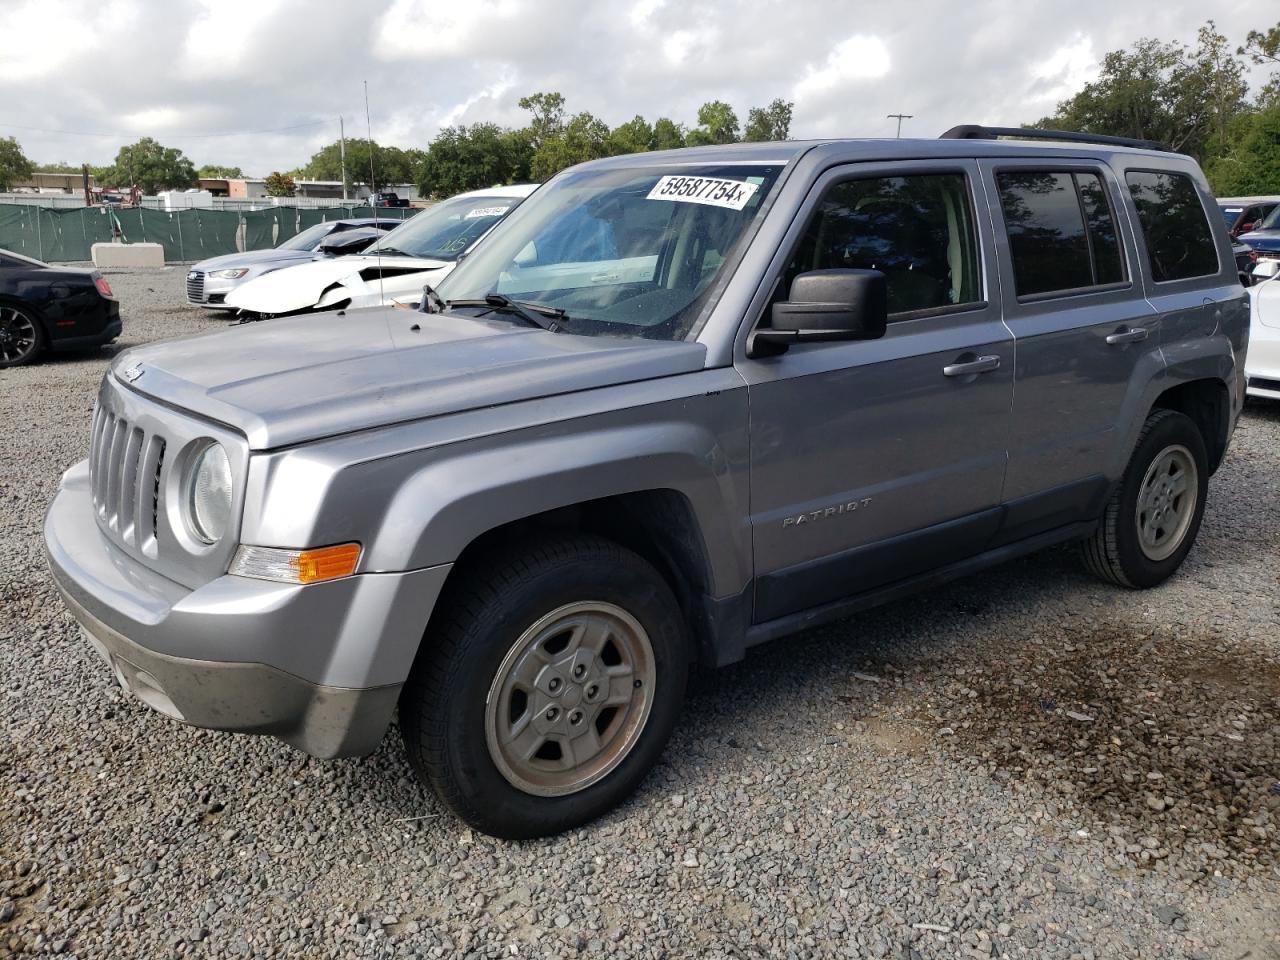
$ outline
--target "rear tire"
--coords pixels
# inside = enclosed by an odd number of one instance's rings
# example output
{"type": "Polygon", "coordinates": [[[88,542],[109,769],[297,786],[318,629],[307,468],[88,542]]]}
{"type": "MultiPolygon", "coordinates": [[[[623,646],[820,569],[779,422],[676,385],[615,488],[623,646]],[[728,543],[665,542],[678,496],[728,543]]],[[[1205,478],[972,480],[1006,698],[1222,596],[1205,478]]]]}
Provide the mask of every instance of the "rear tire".
{"type": "Polygon", "coordinates": [[[1194,421],[1178,411],[1158,409],[1147,418],[1128,466],[1105,509],[1096,531],[1082,545],[1082,558],[1086,567],[1101,579],[1130,588],[1150,588],[1163,582],[1176,571],[1193,545],[1203,517],[1209,472],[1205,443],[1194,421]]]}
{"type": "Polygon", "coordinates": [[[451,810],[476,829],[504,839],[525,839],[558,833],[594,819],[629,796],[658,759],[676,723],[684,697],[689,669],[687,632],[676,598],[658,572],[638,555],[602,538],[584,536],[554,540],[478,562],[444,597],[413,668],[400,704],[402,734],[411,765],[451,810]]]}
{"type": "Polygon", "coordinates": [[[34,362],[47,348],[47,338],[40,320],[28,311],[9,303],[0,303],[0,368],[14,367],[34,362]]]}

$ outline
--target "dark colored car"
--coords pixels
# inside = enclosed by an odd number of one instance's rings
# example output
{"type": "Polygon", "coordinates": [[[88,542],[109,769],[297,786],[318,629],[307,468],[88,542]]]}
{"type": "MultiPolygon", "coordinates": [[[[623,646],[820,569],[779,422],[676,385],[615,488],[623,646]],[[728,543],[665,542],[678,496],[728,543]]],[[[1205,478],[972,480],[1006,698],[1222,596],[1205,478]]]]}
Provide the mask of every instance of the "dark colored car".
{"type": "Polygon", "coordinates": [[[379,192],[374,199],[372,205],[379,207],[407,207],[410,205],[408,200],[399,198],[397,194],[393,192],[379,192]]]}
{"type": "Polygon", "coordinates": [[[1234,239],[1241,235],[1260,228],[1262,222],[1280,206],[1280,199],[1256,197],[1254,198],[1219,198],[1217,203],[1226,223],[1230,236],[1234,239]]]}
{"type": "Polygon", "coordinates": [[[1253,230],[1241,234],[1235,238],[1238,243],[1246,245],[1249,249],[1248,256],[1252,266],[1260,259],[1280,260],[1280,206],[1276,206],[1253,230]]]}
{"type": "Polygon", "coordinates": [[[18,366],[35,360],[48,350],[74,349],[100,346],[117,338],[121,332],[119,305],[107,281],[95,270],[51,266],[40,261],[5,250],[0,250],[0,368],[18,366]]]}

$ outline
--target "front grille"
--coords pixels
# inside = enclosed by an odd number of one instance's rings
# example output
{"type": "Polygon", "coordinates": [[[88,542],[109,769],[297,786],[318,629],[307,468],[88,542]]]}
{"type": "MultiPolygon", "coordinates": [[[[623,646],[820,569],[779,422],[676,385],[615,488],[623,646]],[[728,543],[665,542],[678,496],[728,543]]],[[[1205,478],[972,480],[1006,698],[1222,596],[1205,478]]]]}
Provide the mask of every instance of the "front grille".
{"type": "Polygon", "coordinates": [[[100,405],[93,423],[89,460],[92,500],[99,522],[122,542],[146,553],[154,554],[160,495],[160,480],[166,443],[163,437],[148,433],[100,405]]]}
{"type": "Polygon", "coordinates": [[[197,271],[192,271],[187,274],[186,289],[187,297],[189,302],[200,303],[204,303],[205,273],[197,271]]]}

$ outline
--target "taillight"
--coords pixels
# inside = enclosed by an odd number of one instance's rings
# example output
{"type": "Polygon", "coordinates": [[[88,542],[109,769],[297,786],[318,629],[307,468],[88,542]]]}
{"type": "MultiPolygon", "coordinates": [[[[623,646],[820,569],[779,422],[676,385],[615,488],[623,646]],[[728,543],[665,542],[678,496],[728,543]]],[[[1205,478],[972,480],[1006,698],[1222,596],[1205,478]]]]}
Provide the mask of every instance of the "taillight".
{"type": "Polygon", "coordinates": [[[105,278],[101,276],[95,276],[94,281],[96,287],[101,296],[107,299],[115,299],[113,292],[109,284],[105,278]]]}

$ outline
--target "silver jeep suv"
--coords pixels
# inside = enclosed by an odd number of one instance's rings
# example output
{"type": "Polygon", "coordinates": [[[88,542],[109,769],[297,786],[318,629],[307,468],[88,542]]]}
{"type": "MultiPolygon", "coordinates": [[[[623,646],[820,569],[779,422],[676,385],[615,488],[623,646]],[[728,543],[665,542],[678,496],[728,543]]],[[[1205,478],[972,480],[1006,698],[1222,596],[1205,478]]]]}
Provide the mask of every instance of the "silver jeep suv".
{"type": "Polygon", "coordinates": [[[1147,144],[1020,130],[957,128],[940,139],[752,144],[616,157],[565,170],[528,200],[416,310],[380,309],[282,319],[132,350],[118,358],[100,386],[88,458],[64,474],[44,531],[53,575],[89,641],[128,690],[163,714],[203,727],[272,734],[317,757],[362,755],[378,745],[395,710],[413,767],[464,820],[496,836],[520,838],[560,831],[593,818],[631,793],[658,757],[677,720],[691,666],[736,662],[748,647],[1063,541],[1079,541],[1089,568],[1122,587],[1154,587],[1175,572],[1195,541],[1208,489],[1241,409],[1248,312],[1225,228],[1195,162],[1147,144]]]}

